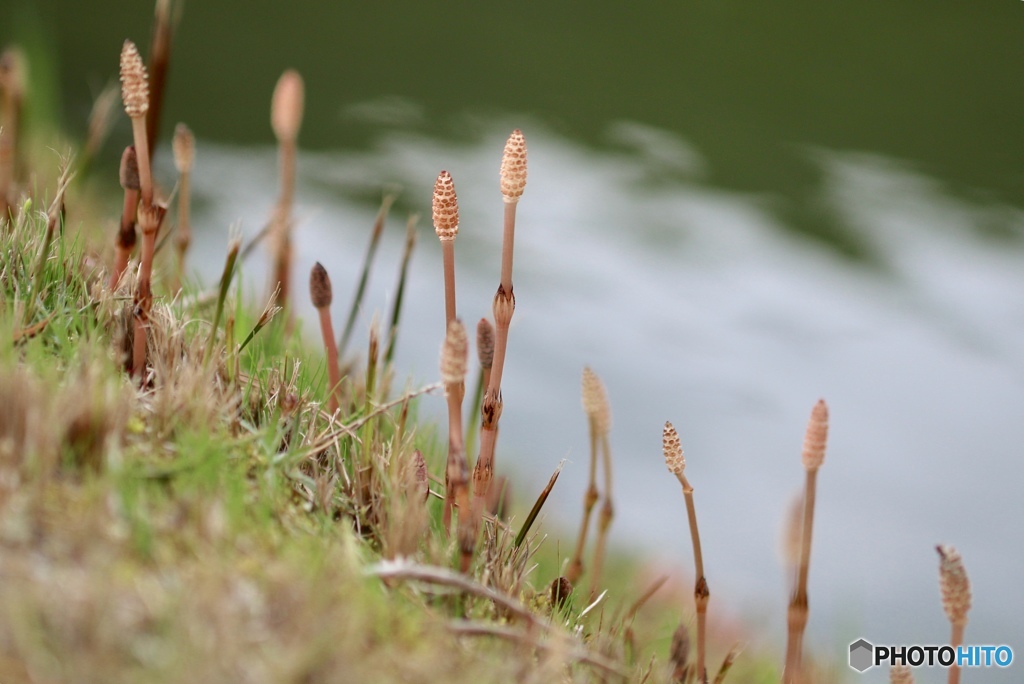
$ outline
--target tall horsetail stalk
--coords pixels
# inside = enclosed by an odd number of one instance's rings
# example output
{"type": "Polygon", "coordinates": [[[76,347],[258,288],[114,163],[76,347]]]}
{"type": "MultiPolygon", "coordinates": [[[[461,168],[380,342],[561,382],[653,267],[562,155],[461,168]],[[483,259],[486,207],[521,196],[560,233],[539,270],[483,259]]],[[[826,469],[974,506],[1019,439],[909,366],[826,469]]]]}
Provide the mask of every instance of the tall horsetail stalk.
{"type": "Polygon", "coordinates": [[[131,119],[139,175],[140,197],[138,220],[142,235],[142,244],[139,275],[134,296],[134,332],[132,366],[134,375],[140,380],[144,378],[147,352],[147,334],[152,303],[152,268],[157,234],[166,212],[166,207],[153,202],[153,185],[149,149],[146,134],[146,116],[149,109],[149,96],[148,77],[145,66],[134,43],[127,39],[123,45],[120,58],[120,78],[122,86],[122,98],[126,113],[131,119]]]}
{"type": "MultiPolygon", "coordinates": [[[[955,649],[964,643],[964,631],[968,621],[967,614],[971,607],[971,592],[970,583],[960,555],[953,546],[940,545],[936,547],[940,558],[940,587],[943,609],[951,625],[951,635],[949,645],[955,649]]],[[[948,684],[960,684],[960,668],[954,663],[948,670],[948,684]]]]}
{"type": "Polygon", "coordinates": [[[115,261],[109,282],[109,289],[115,290],[128,265],[132,251],[137,241],[136,220],[140,189],[139,171],[136,153],[134,145],[126,147],[122,156],[119,172],[119,179],[124,192],[124,200],[119,229],[115,239],[115,261]]]}
{"type": "Polygon", "coordinates": [[[147,336],[153,297],[151,277],[157,234],[167,209],[161,204],[150,204],[139,207],[139,223],[142,234],[142,243],[139,273],[134,299],[133,374],[140,380],[144,379],[147,356],[147,336]]]}
{"type": "MultiPolygon", "coordinates": [[[[515,306],[512,278],[512,272],[516,207],[525,187],[527,178],[527,148],[522,132],[516,128],[506,142],[500,168],[500,188],[504,203],[504,217],[501,278],[493,303],[493,313],[496,331],[494,356],[488,386],[485,392],[481,408],[480,452],[473,473],[473,509],[472,513],[474,545],[482,519],[493,476],[495,448],[499,421],[502,410],[501,381],[507,348],[508,332],[515,306]]],[[[463,571],[468,569],[470,559],[463,557],[463,571]]]]}
{"type": "Polygon", "coordinates": [[[494,327],[487,318],[481,318],[477,325],[476,336],[476,344],[479,366],[480,366],[473,398],[470,409],[466,443],[467,453],[473,451],[478,430],[481,406],[484,392],[489,383],[494,354],[494,327]]]}
{"type": "Polygon", "coordinates": [[[796,684],[802,681],[803,673],[802,643],[809,612],[807,589],[812,536],[817,474],[825,458],[828,429],[828,406],[822,398],[813,407],[805,436],[802,454],[802,462],[806,472],[800,553],[795,590],[792,594],[788,610],[788,636],[786,662],[783,680],[787,684],[796,684]]]}
{"type": "Polygon", "coordinates": [[[279,144],[280,193],[271,222],[271,231],[273,239],[273,266],[270,290],[279,289],[279,304],[286,309],[289,303],[292,251],[292,212],[294,200],[296,173],[297,139],[302,123],[304,107],[304,84],[301,75],[296,70],[286,70],[278,80],[273,93],[271,107],[271,125],[279,144]]]}
{"type": "Polygon", "coordinates": [[[155,5],[152,37],[149,56],[151,89],[150,96],[151,111],[146,123],[146,138],[150,150],[155,150],[159,133],[160,118],[170,60],[174,23],[171,13],[172,0],[157,0],[155,5]]]}
{"type": "MultiPolygon", "coordinates": [[[[449,172],[442,170],[435,180],[432,199],[432,221],[442,249],[445,302],[446,339],[442,356],[442,375],[444,379],[449,418],[449,447],[445,476],[446,490],[443,512],[443,527],[450,534],[452,511],[460,489],[467,486],[465,480],[468,475],[468,465],[462,433],[462,404],[465,392],[466,361],[462,358],[468,351],[468,342],[464,326],[457,321],[455,282],[454,245],[459,229],[459,208],[453,180],[449,172]],[[461,373],[457,381],[453,372],[446,373],[446,365],[451,370],[458,367],[452,357],[457,351],[460,355],[461,373]]],[[[468,527],[468,509],[463,507],[460,511],[460,529],[468,527]]]]}
{"type": "Polygon", "coordinates": [[[704,572],[702,553],[693,496],[693,489],[684,474],[685,460],[678,434],[671,422],[666,421],[663,431],[663,454],[669,471],[675,475],[682,487],[686,505],[694,556],[695,572],[695,587],[694,592],[697,621],[697,650],[696,673],[698,681],[703,682],[707,679],[705,664],[706,648],[706,616],[710,593],[704,572]]]}
{"type": "Polygon", "coordinates": [[[151,205],[153,200],[153,186],[149,145],[146,133],[146,116],[149,109],[149,95],[148,74],[135,44],[127,39],[123,44],[120,60],[120,78],[122,86],[122,98],[125,111],[131,121],[138,169],[141,198],[141,205],[145,207],[151,205]]]}
{"type": "Polygon", "coordinates": [[[595,595],[601,580],[608,533],[614,516],[613,497],[613,473],[609,437],[611,422],[610,404],[603,384],[595,373],[592,378],[596,381],[591,390],[593,394],[591,398],[593,413],[596,419],[596,430],[600,445],[605,483],[605,487],[601,509],[598,520],[598,527],[589,586],[591,596],[595,595]]]}
{"type": "Polygon", "coordinates": [[[16,176],[18,167],[19,139],[24,89],[23,58],[20,50],[15,47],[9,47],[0,54],[0,97],[2,101],[3,118],[0,122],[0,220],[9,220],[11,203],[14,201],[16,176]]]}
{"type": "Polygon", "coordinates": [[[179,174],[177,236],[176,234],[177,262],[175,276],[175,282],[172,289],[176,291],[180,290],[184,275],[186,254],[191,242],[190,203],[191,173],[194,161],[195,141],[194,136],[188,126],[183,123],[178,123],[175,129],[172,145],[172,149],[175,166],[179,174]]]}
{"type": "Polygon", "coordinates": [[[468,338],[464,325],[456,318],[449,324],[442,349],[440,365],[441,378],[444,383],[449,419],[449,444],[445,475],[445,494],[443,514],[444,529],[450,534],[452,508],[457,505],[459,509],[459,533],[460,543],[464,538],[463,531],[472,527],[466,519],[469,512],[468,478],[469,473],[463,438],[463,429],[461,409],[465,391],[465,379],[468,361],[468,338]]]}
{"type": "Polygon", "coordinates": [[[590,465],[588,473],[588,486],[584,496],[584,512],[576,547],[566,572],[566,577],[574,586],[584,572],[583,557],[589,531],[590,518],[594,507],[599,499],[600,495],[597,485],[598,456],[600,444],[600,426],[602,406],[606,401],[600,379],[589,367],[584,367],[582,377],[582,404],[588,421],[590,448],[590,465]]]}
{"type": "Polygon", "coordinates": [[[341,402],[341,375],[339,365],[339,353],[335,341],[330,309],[333,299],[332,286],[328,273],[319,261],[311,269],[309,286],[311,301],[318,314],[320,327],[325,350],[328,378],[328,409],[333,415],[338,409],[341,402]]]}

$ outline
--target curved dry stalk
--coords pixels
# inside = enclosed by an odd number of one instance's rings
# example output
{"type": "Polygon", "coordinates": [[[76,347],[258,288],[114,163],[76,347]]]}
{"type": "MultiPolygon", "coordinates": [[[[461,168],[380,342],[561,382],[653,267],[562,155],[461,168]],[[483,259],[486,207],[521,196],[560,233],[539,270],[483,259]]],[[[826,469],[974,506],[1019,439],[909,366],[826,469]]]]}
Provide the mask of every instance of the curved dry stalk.
{"type": "Polygon", "coordinates": [[[697,650],[696,673],[699,681],[705,681],[707,677],[705,665],[706,643],[706,615],[710,594],[704,571],[702,552],[693,496],[693,489],[684,474],[685,462],[678,433],[672,424],[666,420],[663,432],[663,452],[667,467],[677,478],[681,484],[685,500],[693,548],[696,580],[694,592],[697,621],[697,650]]]}
{"type": "Polygon", "coordinates": [[[797,574],[796,587],[791,598],[787,616],[788,630],[787,653],[784,680],[787,684],[801,681],[803,665],[802,660],[802,641],[809,614],[807,588],[815,502],[817,473],[824,461],[828,428],[828,407],[822,398],[813,407],[805,436],[802,458],[806,473],[800,559],[797,574]]]}

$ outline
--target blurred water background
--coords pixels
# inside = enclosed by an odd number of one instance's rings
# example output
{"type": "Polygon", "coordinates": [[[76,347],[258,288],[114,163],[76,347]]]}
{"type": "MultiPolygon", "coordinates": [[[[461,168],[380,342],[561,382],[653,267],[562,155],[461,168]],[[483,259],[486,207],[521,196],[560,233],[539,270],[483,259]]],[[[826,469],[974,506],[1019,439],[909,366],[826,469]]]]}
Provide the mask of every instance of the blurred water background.
{"type": "MultiPolygon", "coordinates": [[[[561,459],[569,459],[547,512],[566,531],[577,525],[588,460],[586,422],[579,404],[580,371],[587,363],[605,380],[612,401],[617,493],[612,540],[663,567],[691,568],[682,496],[661,460],[661,426],[671,419],[681,435],[696,496],[715,621],[717,610],[743,616],[780,645],[784,641],[786,584],[778,553],[782,518],[803,480],[799,449],[810,408],[822,396],[833,410],[829,452],[821,472],[810,588],[810,637],[818,650],[844,665],[846,644],[860,636],[876,643],[943,643],[949,632],[938,600],[936,542],[956,544],[975,587],[968,643],[1010,643],[1024,659],[1024,496],[1024,136],[1021,125],[1024,3],[654,3],[628,7],[611,2],[527,4],[255,2],[187,3],[174,48],[163,131],[184,120],[197,135],[195,253],[208,281],[216,276],[231,223],[251,235],[265,222],[277,191],[268,106],[275,80],[289,66],[304,74],[307,96],[299,171],[296,288],[301,295],[311,262],[323,261],[334,281],[337,318],[351,295],[383,187],[403,187],[384,238],[362,326],[390,306],[408,212],[423,214],[397,355],[400,371],[416,382],[434,381],[443,326],[440,252],[429,224],[430,188],[441,168],[455,178],[463,217],[457,249],[460,317],[472,324],[488,313],[499,270],[501,205],[496,169],[510,129],[522,127],[529,145],[529,182],[519,209],[515,272],[517,305],[506,369],[499,466],[513,473],[521,496],[531,498],[561,459]]],[[[37,99],[48,99],[72,130],[83,130],[92,98],[116,73],[117,55],[126,36],[148,45],[150,10],[138,1],[9,0],[0,39],[18,38],[36,55],[37,99]]],[[[131,134],[121,119],[103,161],[112,168],[131,134]]],[[[174,176],[166,146],[157,153],[158,177],[171,185],[174,176]]],[[[266,267],[254,262],[245,277],[259,291],[266,267]]],[[[978,673],[977,681],[1014,681],[1012,671],[978,673]]],[[[443,415],[443,398],[424,399],[424,414],[443,415]]],[[[857,681],[888,681],[875,671],[857,681]]]]}

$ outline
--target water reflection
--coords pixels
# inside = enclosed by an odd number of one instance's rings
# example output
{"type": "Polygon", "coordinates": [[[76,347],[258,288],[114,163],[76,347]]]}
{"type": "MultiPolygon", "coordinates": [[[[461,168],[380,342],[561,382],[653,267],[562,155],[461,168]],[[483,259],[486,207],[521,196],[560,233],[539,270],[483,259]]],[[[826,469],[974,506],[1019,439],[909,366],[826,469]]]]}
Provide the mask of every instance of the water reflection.
{"type": "MultiPolygon", "coordinates": [[[[569,525],[578,516],[587,462],[586,423],[579,405],[580,370],[585,363],[599,371],[612,397],[618,500],[612,540],[689,565],[683,503],[660,453],[661,424],[670,418],[680,431],[697,499],[709,577],[718,605],[747,608],[784,630],[784,579],[777,555],[780,520],[802,480],[800,445],[811,405],[823,395],[833,408],[830,450],[819,480],[819,510],[811,578],[812,638],[831,649],[861,635],[895,643],[939,643],[948,636],[938,600],[936,542],[957,544],[976,588],[969,641],[1022,647],[1024,544],[1010,526],[1024,517],[1020,447],[1024,442],[1024,254],[1010,243],[988,236],[987,225],[1024,226],[1020,212],[997,204],[970,204],[947,193],[942,184],[886,158],[815,148],[801,152],[819,175],[818,209],[856,234],[875,258],[853,262],[819,242],[800,238],[780,221],[776,197],[725,191],[703,183],[707,163],[690,143],[665,131],[623,122],[611,129],[615,150],[597,153],[521,120],[530,144],[530,180],[519,210],[515,279],[518,306],[510,338],[499,467],[514,469],[525,492],[539,490],[561,457],[570,459],[548,511],[569,525]]],[[[454,144],[406,132],[386,135],[368,152],[310,153],[301,156],[297,274],[322,261],[340,292],[355,281],[376,206],[367,200],[391,182],[405,186],[401,207],[429,215],[430,188],[439,169],[452,172],[463,216],[457,250],[459,315],[470,323],[488,313],[499,268],[501,203],[497,188],[498,157],[511,122],[491,122],[475,141],[454,144]]],[[[221,254],[228,224],[240,220],[249,234],[263,224],[274,192],[274,151],[203,144],[197,156],[195,185],[203,203],[198,253],[221,254]]],[[[427,222],[422,220],[397,353],[400,366],[422,382],[435,380],[443,317],[440,252],[427,222]]],[[[395,215],[383,240],[365,314],[388,310],[403,238],[404,217],[395,215]]],[[[423,410],[441,416],[444,401],[428,397],[423,410]]],[[[246,279],[262,285],[262,266],[253,264],[246,279]]],[[[299,314],[315,320],[306,304],[299,314]]]]}

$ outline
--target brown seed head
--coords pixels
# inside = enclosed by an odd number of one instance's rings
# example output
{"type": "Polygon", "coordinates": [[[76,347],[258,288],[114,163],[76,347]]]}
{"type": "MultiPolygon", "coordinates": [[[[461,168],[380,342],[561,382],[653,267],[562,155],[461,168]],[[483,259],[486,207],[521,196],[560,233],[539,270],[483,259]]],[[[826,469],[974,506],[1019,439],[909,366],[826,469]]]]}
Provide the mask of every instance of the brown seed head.
{"type": "Polygon", "coordinates": [[[690,640],[685,624],[681,623],[673,635],[670,647],[670,662],[673,666],[674,673],[676,673],[676,679],[680,679],[678,675],[684,672],[687,668],[690,648],[690,640]]]}
{"type": "Polygon", "coordinates": [[[914,680],[912,672],[909,666],[902,664],[896,664],[891,666],[890,673],[890,680],[891,684],[914,684],[914,680]]]}
{"type": "Polygon", "coordinates": [[[940,559],[940,588],[944,610],[951,624],[967,624],[967,613],[971,606],[971,596],[970,583],[964,567],[961,556],[953,546],[945,545],[936,546],[940,559]]]}
{"type": "Polygon", "coordinates": [[[562,608],[565,604],[573,590],[572,584],[565,576],[558,576],[551,584],[549,589],[550,595],[550,600],[553,606],[557,608],[562,608]]]}
{"type": "Polygon", "coordinates": [[[7,47],[0,56],[0,89],[13,99],[21,98],[23,86],[22,58],[20,49],[16,47],[7,47]]]}
{"type": "Polygon", "coordinates": [[[585,367],[582,376],[582,402],[583,408],[588,417],[595,421],[599,433],[604,434],[610,430],[611,424],[611,416],[609,402],[605,388],[601,380],[589,367],[585,367]]]}
{"type": "Polygon", "coordinates": [[[466,329],[459,319],[454,319],[448,326],[446,337],[442,349],[440,366],[442,381],[449,385],[458,384],[464,382],[468,363],[468,339],[466,329]]]}
{"type": "Polygon", "coordinates": [[[123,45],[120,60],[120,77],[122,89],[122,98],[125,110],[129,117],[136,118],[144,116],[149,109],[149,98],[148,75],[144,64],[136,46],[132,41],[126,40],[123,45]]]}
{"type": "Polygon", "coordinates": [[[275,87],[272,98],[271,121],[273,132],[280,142],[294,142],[297,138],[302,124],[304,105],[304,83],[300,74],[295,70],[289,69],[282,74],[275,87]]]}
{"type": "Polygon", "coordinates": [[[805,435],[802,457],[804,467],[808,470],[817,470],[824,461],[828,429],[828,407],[824,400],[820,399],[813,408],[805,435]]]}
{"type": "Polygon", "coordinates": [[[423,492],[424,501],[429,497],[429,486],[427,465],[421,451],[417,449],[413,451],[409,466],[411,470],[412,479],[417,489],[423,492]]]}
{"type": "Polygon", "coordinates": [[[448,172],[443,170],[436,179],[433,194],[432,210],[433,214],[433,222],[437,236],[442,240],[454,240],[458,233],[459,225],[459,216],[458,203],[452,178],[448,172]]]}
{"type": "Polygon", "coordinates": [[[527,150],[524,136],[519,129],[515,129],[508,139],[505,146],[500,169],[500,186],[504,201],[508,203],[516,203],[522,195],[526,184],[527,174],[527,150]]]}
{"type": "Polygon", "coordinates": [[[312,303],[316,309],[322,309],[330,306],[332,302],[332,285],[328,274],[326,270],[320,262],[316,262],[311,270],[310,277],[310,294],[312,303]]]}
{"type": "Polygon", "coordinates": [[[487,318],[481,318],[477,327],[477,347],[479,363],[483,369],[490,369],[493,362],[495,339],[493,326],[487,318]]]}
{"type": "Polygon", "coordinates": [[[678,476],[683,473],[685,466],[685,460],[678,434],[671,422],[666,421],[663,431],[663,454],[669,471],[678,476]]]}
{"type": "Polygon", "coordinates": [[[119,171],[120,183],[123,189],[128,190],[140,190],[139,170],[136,152],[134,145],[130,145],[125,148],[122,157],[119,171]]]}
{"type": "Polygon", "coordinates": [[[190,172],[193,166],[194,158],[195,139],[189,127],[183,123],[178,123],[175,128],[172,144],[172,148],[175,165],[179,173],[184,174],[190,172]]]}
{"type": "Polygon", "coordinates": [[[138,212],[138,222],[140,229],[143,234],[153,234],[157,233],[161,225],[167,210],[166,205],[155,201],[149,205],[140,205],[138,212]]]}

